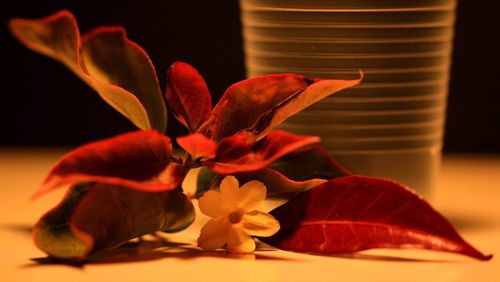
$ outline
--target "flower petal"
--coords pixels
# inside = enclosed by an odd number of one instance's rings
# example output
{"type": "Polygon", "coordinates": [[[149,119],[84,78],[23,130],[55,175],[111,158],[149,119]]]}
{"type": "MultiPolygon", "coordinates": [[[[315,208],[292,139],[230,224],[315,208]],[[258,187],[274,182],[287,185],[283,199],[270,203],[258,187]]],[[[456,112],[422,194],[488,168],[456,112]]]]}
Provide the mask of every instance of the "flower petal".
{"type": "Polygon", "coordinates": [[[231,211],[237,208],[239,200],[239,183],[237,179],[233,176],[227,176],[221,181],[220,188],[221,196],[222,200],[222,204],[225,206],[228,211],[231,211]]]}
{"type": "Polygon", "coordinates": [[[202,213],[211,217],[215,218],[219,218],[223,216],[227,213],[222,204],[222,200],[221,193],[216,191],[207,191],[199,200],[199,207],[202,213]]]}
{"type": "Polygon", "coordinates": [[[255,209],[261,202],[265,200],[266,196],[266,189],[265,185],[261,182],[256,180],[253,180],[246,183],[240,188],[239,197],[239,208],[245,211],[250,211],[255,209]]]}
{"type": "Polygon", "coordinates": [[[212,219],[204,225],[200,231],[200,235],[197,241],[199,247],[205,250],[215,250],[222,247],[227,242],[228,233],[231,228],[231,224],[226,220],[220,220],[212,219]]]}
{"type": "Polygon", "coordinates": [[[266,213],[261,212],[257,211],[252,211],[252,212],[244,214],[242,220],[242,224],[245,231],[249,234],[255,236],[266,237],[271,236],[277,232],[280,228],[280,224],[273,216],[266,213]]]}
{"type": "Polygon", "coordinates": [[[248,234],[245,231],[241,226],[233,225],[228,234],[227,241],[227,248],[229,252],[234,253],[252,253],[255,249],[255,242],[253,238],[248,234]]]}

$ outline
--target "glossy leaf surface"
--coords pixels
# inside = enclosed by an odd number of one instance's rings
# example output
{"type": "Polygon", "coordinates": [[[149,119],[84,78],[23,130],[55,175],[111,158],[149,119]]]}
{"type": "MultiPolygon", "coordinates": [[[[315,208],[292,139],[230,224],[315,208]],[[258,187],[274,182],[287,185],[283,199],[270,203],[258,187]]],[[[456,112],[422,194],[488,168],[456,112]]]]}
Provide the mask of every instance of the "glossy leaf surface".
{"type": "Polygon", "coordinates": [[[253,171],[260,170],[283,156],[306,146],[316,143],[320,141],[319,137],[313,136],[299,136],[283,131],[276,130],[271,132],[266,138],[257,143],[252,145],[248,144],[242,136],[237,135],[223,139],[218,146],[215,160],[210,160],[203,162],[206,166],[216,173],[223,174],[232,174],[240,172],[253,171]]]}
{"type": "Polygon", "coordinates": [[[172,145],[169,138],[155,131],[137,131],[90,143],[80,147],[64,156],[51,171],[35,195],[37,196],[62,185],[83,182],[97,182],[123,186],[145,191],[160,191],[174,189],[180,182],[183,176],[180,171],[179,165],[171,162],[172,145]]]}
{"type": "Polygon", "coordinates": [[[203,128],[205,134],[216,140],[233,135],[241,131],[247,140],[253,142],[265,136],[272,128],[286,119],[316,102],[334,93],[357,84],[361,81],[361,78],[356,80],[315,80],[292,74],[281,74],[279,75],[270,75],[252,78],[236,83],[229,87],[212,112],[211,118],[203,128]]]}
{"type": "Polygon", "coordinates": [[[149,129],[153,128],[163,132],[166,127],[166,111],[153,65],[144,50],[135,43],[126,38],[123,28],[100,28],[88,34],[81,40],[75,17],[69,12],[64,10],[48,17],[34,20],[14,19],[9,22],[10,29],[16,38],[27,47],[32,50],[52,58],[64,64],[92,88],[110,105],[130,120],[141,129],[149,129]]]}
{"type": "Polygon", "coordinates": [[[458,253],[482,260],[487,260],[493,257],[484,255],[463,240],[446,218],[441,215],[419,196],[407,188],[395,182],[389,180],[358,176],[349,176],[329,181],[317,187],[304,192],[271,212],[274,217],[280,222],[281,228],[279,232],[272,237],[259,239],[281,249],[302,252],[325,253],[344,253],[360,251],[373,248],[419,248],[458,253]]]}
{"type": "Polygon", "coordinates": [[[60,204],[48,212],[38,221],[33,230],[33,238],[36,245],[50,256],[61,259],[72,260],[82,260],[91,253],[103,249],[116,247],[131,239],[157,231],[174,232],[187,227],[194,219],[194,209],[190,201],[178,190],[163,192],[142,192],[126,188],[101,184],[90,184],[86,183],[72,187],[60,204]]]}
{"type": "Polygon", "coordinates": [[[209,121],[200,129],[203,133],[215,140],[220,140],[225,137],[233,135],[241,130],[252,126],[259,117],[267,111],[273,108],[296,92],[304,89],[314,82],[302,76],[291,74],[284,74],[282,75],[271,75],[252,78],[238,82],[229,87],[219,101],[213,110],[209,121]]]}
{"type": "Polygon", "coordinates": [[[211,97],[206,83],[198,71],[188,64],[183,62],[176,62],[169,67],[166,94],[167,101],[171,107],[176,118],[192,132],[196,132],[200,125],[208,119],[212,108],[211,97]]]}
{"type": "Polygon", "coordinates": [[[275,126],[281,123],[293,115],[303,110],[309,106],[317,102],[326,97],[346,88],[354,86],[360,83],[363,77],[363,73],[359,73],[362,75],[359,79],[351,80],[332,80],[334,79],[317,80],[306,88],[294,93],[276,105],[260,115],[250,128],[244,130],[241,134],[244,134],[248,140],[257,140],[264,136],[275,126]]]}

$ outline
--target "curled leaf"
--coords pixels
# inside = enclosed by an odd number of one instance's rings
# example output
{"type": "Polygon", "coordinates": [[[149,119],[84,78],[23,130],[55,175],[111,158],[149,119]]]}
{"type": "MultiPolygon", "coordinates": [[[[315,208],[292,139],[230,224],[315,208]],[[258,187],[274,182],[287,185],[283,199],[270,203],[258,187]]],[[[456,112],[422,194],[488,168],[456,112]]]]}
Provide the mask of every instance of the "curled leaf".
{"type": "Polygon", "coordinates": [[[192,132],[196,132],[200,125],[208,119],[212,109],[211,98],[208,88],[204,80],[197,70],[187,63],[181,62],[176,62],[169,67],[166,94],[167,100],[171,107],[176,118],[192,132]]]}
{"type": "Polygon", "coordinates": [[[280,249],[302,252],[325,253],[344,253],[360,251],[373,248],[419,248],[457,253],[481,260],[489,260],[492,256],[483,254],[463,240],[446,218],[433,209],[429,204],[411,190],[395,182],[389,180],[358,176],[348,176],[326,182],[319,186],[304,192],[271,212],[274,217],[280,222],[281,228],[279,232],[271,237],[259,239],[280,249]]]}
{"type": "Polygon", "coordinates": [[[48,17],[36,20],[14,19],[9,22],[10,29],[15,37],[27,47],[32,50],[52,58],[64,64],[92,88],[110,105],[130,120],[138,127],[142,129],[149,129],[153,128],[163,132],[166,127],[166,108],[163,100],[154,68],[146,52],[138,45],[127,38],[123,28],[99,28],[81,38],[74,16],[65,9],[48,17]]]}
{"type": "Polygon", "coordinates": [[[360,71],[360,78],[353,80],[335,80],[331,79],[325,80],[320,80],[310,85],[305,89],[295,93],[260,115],[258,119],[247,129],[243,130],[240,134],[246,136],[247,140],[257,140],[264,136],[275,126],[281,123],[293,115],[301,111],[309,106],[330,95],[339,91],[359,84],[363,78],[363,73],[360,71]]]}
{"type": "Polygon", "coordinates": [[[131,239],[157,231],[174,232],[187,227],[194,219],[194,209],[187,197],[178,190],[163,192],[142,192],[126,188],[102,184],[94,184],[88,183],[77,185],[71,188],[60,204],[48,212],[38,221],[33,230],[33,238],[36,245],[43,251],[52,257],[68,260],[81,260],[86,258],[89,254],[103,249],[116,247],[131,239]]]}
{"type": "Polygon", "coordinates": [[[202,128],[203,132],[215,140],[219,140],[225,137],[233,135],[239,132],[250,142],[254,142],[269,133],[272,128],[286,119],[316,102],[338,91],[358,84],[362,78],[354,80],[315,80],[292,74],[283,74],[279,75],[270,75],[252,78],[233,84],[222,97],[213,110],[211,118],[202,128]]]}
{"type": "Polygon", "coordinates": [[[252,145],[248,144],[246,140],[241,135],[237,135],[223,139],[218,146],[215,159],[205,161],[202,163],[216,173],[221,174],[231,174],[249,171],[254,171],[262,169],[276,160],[292,152],[309,145],[320,142],[319,137],[313,136],[300,136],[289,133],[285,131],[276,130],[271,132],[267,137],[259,142],[252,145]]]}
{"type": "Polygon", "coordinates": [[[296,194],[317,186],[331,179],[347,176],[353,174],[331,158],[326,150],[318,146],[312,146],[286,155],[274,162],[264,169],[257,171],[240,173],[235,175],[242,184],[254,179],[263,182],[268,188],[267,197],[278,196],[288,196],[296,194]]]}
{"type": "Polygon", "coordinates": [[[272,75],[257,77],[241,81],[234,84],[228,88],[215,107],[209,120],[203,126],[200,131],[213,139],[217,141],[234,134],[253,125],[260,115],[271,109],[283,101],[296,92],[304,89],[314,81],[299,75],[289,74],[282,75],[272,75]]]}
{"type": "Polygon", "coordinates": [[[179,165],[171,162],[172,146],[169,138],[155,131],[137,131],[90,143],[80,147],[64,156],[52,170],[34,196],[35,197],[62,185],[83,182],[97,182],[128,187],[139,190],[148,191],[160,191],[174,189],[181,181],[183,176],[179,165]]]}

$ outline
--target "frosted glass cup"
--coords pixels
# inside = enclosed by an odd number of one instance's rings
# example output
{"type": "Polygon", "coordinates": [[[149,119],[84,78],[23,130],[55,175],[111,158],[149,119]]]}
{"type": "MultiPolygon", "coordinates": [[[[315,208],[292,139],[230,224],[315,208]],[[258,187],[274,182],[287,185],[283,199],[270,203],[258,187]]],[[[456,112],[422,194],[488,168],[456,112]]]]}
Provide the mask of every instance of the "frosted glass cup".
{"type": "Polygon", "coordinates": [[[366,76],[360,85],[343,91],[321,101],[285,122],[281,127],[297,134],[316,135],[322,137],[323,145],[333,157],[357,174],[391,178],[401,182],[429,197],[437,182],[437,171],[440,165],[452,46],[456,0],[409,0],[403,1],[383,0],[240,0],[242,27],[247,77],[275,73],[296,73],[312,77],[351,79],[358,77],[358,70],[364,70],[366,76]]]}

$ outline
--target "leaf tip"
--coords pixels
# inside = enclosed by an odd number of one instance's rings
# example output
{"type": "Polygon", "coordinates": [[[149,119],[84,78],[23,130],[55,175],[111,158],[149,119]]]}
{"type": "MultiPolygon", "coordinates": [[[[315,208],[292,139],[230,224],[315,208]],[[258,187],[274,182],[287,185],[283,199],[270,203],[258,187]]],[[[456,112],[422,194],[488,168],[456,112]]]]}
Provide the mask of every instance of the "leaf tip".
{"type": "Polygon", "coordinates": [[[364,78],[365,74],[363,70],[359,70],[358,72],[360,76],[358,80],[359,80],[360,83],[364,78]]]}
{"type": "Polygon", "coordinates": [[[479,259],[483,261],[488,261],[492,259],[493,258],[493,254],[488,254],[490,255],[484,255],[479,259]]]}
{"type": "Polygon", "coordinates": [[[492,259],[493,258],[493,254],[490,254],[486,255],[481,252],[473,247],[471,245],[469,251],[466,251],[462,253],[466,255],[481,261],[488,261],[492,259]]]}
{"type": "Polygon", "coordinates": [[[42,183],[36,191],[31,195],[30,200],[33,201],[37,200],[39,198],[44,194],[56,187],[60,185],[59,180],[55,179],[54,177],[50,177],[50,174],[42,183]]]}

